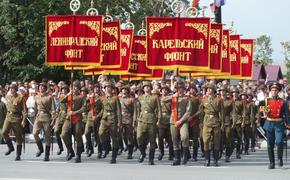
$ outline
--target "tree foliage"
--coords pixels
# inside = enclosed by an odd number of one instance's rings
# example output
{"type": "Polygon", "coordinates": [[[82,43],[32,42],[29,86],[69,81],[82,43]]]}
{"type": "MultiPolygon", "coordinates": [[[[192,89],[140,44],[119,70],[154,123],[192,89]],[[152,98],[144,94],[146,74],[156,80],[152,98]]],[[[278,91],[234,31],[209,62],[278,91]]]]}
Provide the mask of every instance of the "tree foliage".
{"type": "MultiPolygon", "coordinates": [[[[0,74],[1,78],[0,83],[2,83],[14,80],[27,80],[32,79],[41,80],[42,78],[58,80],[64,79],[69,80],[69,72],[65,72],[62,67],[48,67],[45,63],[45,15],[62,15],[71,14],[69,7],[69,0],[3,0],[0,4],[0,74]]],[[[98,9],[99,14],[106,14],[106,9],[109,8],[109,14],[116,20],[120,20],[123,24],[128,18],[124,15],[126,11],[130,14],[131,20],[135,25],[135,29],[136,33],[141,27],[141,23],[145,21],[146,16],[167,16],[171,14],[170,5],[171,0],[94,0],[94,7],[98,9]]],[[[85,14],[88,8],[90,8],[90,0],[81,0],[81,7],[77,14],[85,14]]]]}
{"type": "Polygon", "coordinates": [[[284,61],[285,64],[287,69],[286,78],[287,76],[288,81],[290,81],[290,41],[285,41],[287,42],[281,42],[282,48],[283,46],[284,61]]]}
{"type": "Polygon", "coordinates": [[[272,59],[273,48],[272,47],[271,37],[266,35],[260,35],[255,41],[255,45],[254,43],[255,48],[254,53],[254,63],[257,64],[261,64],[266,65],[271,64],[273,60],[272,59]]]}

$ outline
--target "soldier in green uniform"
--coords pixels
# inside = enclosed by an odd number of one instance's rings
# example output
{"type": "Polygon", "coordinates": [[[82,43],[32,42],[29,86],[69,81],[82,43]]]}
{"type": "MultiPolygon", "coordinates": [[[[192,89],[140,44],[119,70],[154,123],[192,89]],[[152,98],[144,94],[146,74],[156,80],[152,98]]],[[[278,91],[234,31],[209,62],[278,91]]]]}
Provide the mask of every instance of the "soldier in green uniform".
{"type": "MultiPolygon", "coordinates": [[[[192,133],[193,149],[192,159],[195,161],[197,161],[198,150],[199,146],[200,130],[200,123],[199,118],[194,118],[190,117],[189,121],[189,125],[190,131],[188,131],[192,133]]],[[[195,84],[191,84],[189,91],[189,95],[192,102],[192,104],[191,115],[195,114],[198,110],[199,109],[200,101],[199,97],[196,95],[198,91],[195,84]]]]}
{"type": "Polygon", "coordinates": [[[223,100],[224,112],[224,131],[222,132],[222,136],[224,144],[222,144],[221,152],[219,153],[222,153],[224,145],[225,145],[226,150],[225,155],[226,155],[225,160],[225,162],[230,162],[230,157],[232,153],[233,146],[233,142],[232,138],[233,134],[232,129],[233,121],[232,117],[233,105],[233,100],[232,100],[230,92],[228,92],[228,89],[224,87],[221,87],[220,91],[221,93],[221,99],[223,100]]]}
{"type": "Polygon", "coordinates": [[[240,96],[242,100],[243,101],[245,106],[244,110],[243,123],[244,142],[244,147],[245,155],[249,155],[249,147],[252,130],[252,128],[254,120],[253,120],[255,116],[254,113],[254,102],[249,101],[248,99],[249,97],[246,92],[242,92],[240,96]]]}
{"type": "Polygon", "coordinates": [[[218,166],[219,152],[220,149],[221,131],[224,127],[224,109],[222,99],[215,97],[215,95],[216,89],[214,85],[210,85],[207,89],[207,96],[204,97],[200,105],[199,110],[194,116],[195,117],[200,114],[204,113],[203,133],[203,137],[205,154],[205,160],[206,158],[205,166],[210,166],[210,141],[212,140],[213,142],[214,166],[218,166]]]}
{"type": "Polygon", "coordinates": [[[60,103],[64,102],[68,103],[68,111],[67,117],[63,125],[62,130],[61,136],[67,148],[68,152],[67,156],[67,160],[71,160],[75,155],[75,154],[72,147],[72,133],[74,136],[74,138],[77,144],[77,150],[76,154],[77,154],[75,161],[76,163],[80,163],[81,161],[81,153],[84,152],[84,148],[82,136],[84,131],[84,128],[82,120],[82,113],[85,111],[86,99],[80,94],[80,90],[81,86],[79,81],[74,81],[72,87],[71,91],[60,101],[60,103]]]}
{"type": "Polygon", "coordinates": [[[9,92],[10,94],[5,96],[7,103],[7,113],[2,130],[2,135],[5,140],[8,147],[8,151],[4,154],[6,155],[10,155],[9,154],[14,151],[14,148],[11,140],[9,136],[9,133],[12,128],[16,138],[17,147],[16,158],[15,160],[18,161],[20,160],[22,145],[23,138],[22,137],[23,128],[26,124],[27,112],[26,104],[24,99],[21,95],[17,94],[17,88],[16,84],[13,84],[9,86],[10,91],[9,92]]]}
{"type": "Polygon", "coordinates": [[[251,138],[250,136],[251,140],[251,152],[255,152],[256,140],[257,123],[256,123],[258,115],[258,107],[253,100],[254,96],[253,93],[249,93],[248,96],[248,100],[250,103],[251,110],[252,108],[250,119],[251,117],[251,138]]]}
{"type": "Polygon", "coordinates": [[[180,165],[181,161],[181,146],[182,144],[183,160],[183,164],[187,164],[189,152],[189,139],[188,124],[188,120],[191,114],[192,105],[192,101],[185,95],[185,91],[186,89],[184,81],[180,80],[176,81],[176,85],[177,93],[173,95],[172,100],[172,111],[170,121],[170,126],[173,144],[175,157],[175,161],[173,162],[172,166],[180,165]]]}
{"type": "Polygon", "coordinates": [[[145,94],[141,96],[138,97],[137,104],[137,110],[136,114],[137,120],[137,140],[139,148],[141,154],[139,158],[139,163],[143,162],[145,157],[146,157],[146,148],[149,140],[150,145],[149,156],[149,165],[154,165],[154,157],[156,145],[156,138],[157,126],[161,117],[161,108],[160,101],[158,97],[159,96],[154,96],[151,94],[152,86],[150,82],[146,81],[144,82],[143,83],[143,87],[145,94]]]}
{"type": "Polygon", "coordinates": [[[122,128],[121,104],[118,98],[118,97],[113,95],[113,90],[114,86],[111,82],[106,82],[105,85],[106,94],[105,95],[102,99],[103,108],[103,112],[100,126],[99,131],[99,135],[101,143],[103,144],[105,139],[106,134],[107,130],[112,140],[113,149],[112,152],[112,157],[110,163],[114,164],[116,161],[117,154],[118,148],[118,140],[117,138],[118,130],[122,128]]]}
{"type": "MultiPolygon", "coordinates": [[[[3,94],[2,96],[1,88],[0,91],[0,131],[1,133],[2,131],[2,130],[5,119],[7,113],[7,109],[5,103],[1,101],[3,94]]],[[[3,142],[2,136],[0,132],[0,143],[0,145],[2,141],[3,142]]]]}
{"type": "Polygon", "coordinates": [[[90,157],[94,152],[94,150],[92,140],[91,138],[94,131],[93,128],[94,128],[94,124],[98,118],[99,120],[102,115],[102,103],[99,95],[94,93],[94,88],[92,84],[90,84],[88,88],[89,89],[89,93],[88,98],[89,102],[88,105],[89,111],[87,115],[87,119],[85,127],[85,133],[87,144],[88,151],[87,156],[90,157]]]}
{"type": "Polygon", "coordinates": [[[62,101],[63,98],[67,95],[69,91],[69,87],[66,85],[64,85],[61,89],[60,99],[61,103],[59,103],[59,108],[57,110],[57,115],[55,127],[55,130],[54,130],[58,147],[57,155],[60,155],[62,153],[63,149],[63,144],[60,135],[61,135],[62,127],[64,123],[67,116],[67,102],[62,101]]]}
{"type": "Polygon", "coordinates": [[[122,130],[121,132],[123,137],[128,141],[127,145],[128,149],[128,154],[127,159],[132,159],[133,149],[133,119],[136,112],[136,108],[135,101],[129,94],[130,90],[130,87],[128,86],[124,86],[120,88],[121,92],[121,96],[120,98],[122,117],[122,130]]]}
{"type": "Polygon", "coordinates": [[[170,89],[169,88],[166,84],[161,87],[161,91],[162,95],[160,99],[161,105],[162,118],[160,119],[158,129],[158,142],[160,153],[158,157],[158,160],[162,160],[162,159],[164,155],[164,138],[168,144],[169,150],[169,160],[173,160],[174,153],[173,150],[173,145],[170,128],[170,119],[172,110],[171,107],[172,100],[172,96],[169,96],[170,89]]]}
{"type": "Polygon", "coordinates": [[[233,95],[233,102],[234,100],[233,106],[233,110],[232,114],[233,118],[233,125],[234,133],[237,139],[236,150],[236,158],[239,159],[242,157],[240,155],[241,153],[242,135],[243,133],[242,127],[243,123],[243,119],[245,111],[244,112],[245,104],[239,97],[239,90],[236,88],[235,87],[232,91],[233,95]]]}
{"type": "MultiPolygon", "coordinates": [[[[83,98],[84,98],[85,102],[85,111],[82,112],[82,121],[85,128],[87,123],[88,117],[88,113],[90,109],[89,104],[89,99],[88,94],[89,92],[87,88],[86,87],[83,87],[80,89],[80,93],[83,98]]],[[[88,157],[88,155],[91,156],[90,149],[91,151],[91,149],[88,144],[88,141],[86,141],[86,153],[88,157]]]]}
{"type": "Polygon", "coordinates": [[[44,151],[42,142],[39,136],[41,129],[43,129],[45,137],[46,144],[44,161],[49,161],[50,147],[52,139],[51,138],[51,127],[53,127],[55,120],[55,112],[56,114],[55,104],[53,98],[47,92],[47,85],[44,83],[40,83],[39,86],[39,94],[35,96],[35,105],[36,115],[34,124],[33,129],[33,133],[36,143],[38,147],[38,151],[35,157],[39,157],[44,151]]]}

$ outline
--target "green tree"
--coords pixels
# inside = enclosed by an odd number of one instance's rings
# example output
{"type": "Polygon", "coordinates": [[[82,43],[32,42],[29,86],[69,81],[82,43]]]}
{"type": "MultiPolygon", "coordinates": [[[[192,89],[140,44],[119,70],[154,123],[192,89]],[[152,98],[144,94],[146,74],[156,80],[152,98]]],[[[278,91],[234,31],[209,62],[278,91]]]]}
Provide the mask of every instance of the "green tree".
{"type": "Polygon", "coordinates": [[[273,60],[272,59],[273,48],[272,47],[271,37],[266,35],[260,35],[255,41],[255,45],[254,43],[255,48],[254,53],[254,63],[257,64],[261,64],[266,65],[271,64],[273,60]]]}
{"type": "MultiPolygon", "coordinates": [[[[69,72],[64,71],[63,67],[50,67],[45,64],[45,15],[61,15],[72,14],[69,8],[69,1],[59,0],[2,0],[0,3],[0,75],[0,83],[2,83],[14,80],[26,80],[33,79],[40,80],[44,78],[58,80],[64,79],[69,80],[69,72]]],[[[135,33],[141,28],[141,24],[145,21],[146,16],[167,16],[171,13],[170,6],[169,7],[171,0],[109,0],[94,0],[95,6],[98,10],[100,14],[105,14],[108,7],[109,13],[116,20],[120,20],[123,24],[127,19],[124,14],[127,12],[131,15],[131,20],[135,25],[135,33]]],[[[91,0],[81,0],[81,7],[77,14],[85,14],[90,5],[91,0]]]]}
{"type": "Polygon", "coordinates": [[[285,41],[287,42],[281,42],[281,44],[283,48],[284,62],[286,66],[287,70],[286,76],[289,82],[290,80],[290,41],[285,41]]]}

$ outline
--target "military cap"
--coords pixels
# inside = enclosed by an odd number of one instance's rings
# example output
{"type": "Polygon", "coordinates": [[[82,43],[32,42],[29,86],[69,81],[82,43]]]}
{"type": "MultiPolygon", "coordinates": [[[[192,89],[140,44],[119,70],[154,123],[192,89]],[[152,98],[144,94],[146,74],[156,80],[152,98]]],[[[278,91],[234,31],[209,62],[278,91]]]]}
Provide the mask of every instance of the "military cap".
{"type": "Polygon", "coordinates": [[[129,93],[130,91],[130,87],[127,85],[123,85],[120,90],[123,91],[121,90],[126,89],[129,93]]]}
{"type": "Polygon", "coordinates": [[[105,82],[105,87],[108,87],[115,88],[114,84],[111,82],[107,82],[109,81],[105,82]]]}
{"type": "Polygon", "coordinates": [[[176,83],[176,87],[179,88],[185,88],[185,82],[182,80],[178,80],[176,83]]]}
{"type": "Polygon", "coordinates": [[[69,88],[69,86],[65,84],[61,87],[61,90],[66,89],[68,90],[69,88]]]}
{"type": "Polygon", "coordinates": [[[89,93],[88,89],[86,87],[82,87],[81,90],[81,92],[89,93]]]}
{"type": "Polygon", "coordinates": [[[17,92],[18,88],[17,85],[13,83],[9,86],[9,89],[11,89],[11,88],[16,90],[17,92]]]}
{"type": "Polygon", "coordinates": [[[282,91],[280,90],[282,89],[281,84],[280,84],[276,82],[273,83],[269,85],[269,90],[274,89],[272,88],[276,88],[278,91],[282,91]]]}
{"type": "Polygon", "coordinates": [[[248,97],[254,98],[254,94],[251,92],[250,92],[246,95],[248,95],[248,97]]]}
{"type": "Polygon", "coordinates": [[[46,90],[47,88],[47,84],[43,82],[41,83],[39,83],[39,88],[41,86],[45,88],[46,90]]]}
{"type": "Polygon", "coordinates": [[[216,86],[212,84],[211,84],[207,86],[207,89],[211,89],[216,92],[216,86]]]}
{"type": "Polygon", "coordinates": [[[160,90],[162,91],[162,89],[166,89],[168,92],[170,89],[167,85],[163,84],[165,85],[162,85],[160,90]]]}
{"type": "Polygon", "coordinates": [[[144,88],[146,86],[152,87],[152,84],[148,81],[143,81],[142,86],[144,88]]]}
{"type": "Polygon", "coordinates": [[[79,90],[81,87],[80,81],[77,80],[73,82],[73,86],[78,88],[79,90]]]}
{"type": "Polygon", "coordinates": [[[152,94],[156,94],[159,95],[160,93],[161,92],[157,89],[153,89],[151,92],[152,94]]]}
{"type": "Polygon", "coordinates": [[[233,93],[239,93],[239,89],[235,87],[230,91],[233,93]]]}
{"type": "Polygon", "coordinates": [[[263,84],[259,86],[259,89],[263,90],[268,88],[267,87],[265,84],[263,84]]]}
{"type": "Polygon", "coordinates": [[[220,91],[223,91],[228,92],[228,90],[225,86],[221,86],[220,89],[220,91]]]}
{"type": "Polygon", "coordinates": [[[196,84],[192,83],[189,87],[189,89],[196,89],[194,90],[198,91],[196,84]]]}
{"type": "Polygon", "coordinates": [[[241,92],[239,96],[241,97],[243,95],[247,96],[248,98],[248,96],[247,92],[243,91],[244,92],[241,92]]]}

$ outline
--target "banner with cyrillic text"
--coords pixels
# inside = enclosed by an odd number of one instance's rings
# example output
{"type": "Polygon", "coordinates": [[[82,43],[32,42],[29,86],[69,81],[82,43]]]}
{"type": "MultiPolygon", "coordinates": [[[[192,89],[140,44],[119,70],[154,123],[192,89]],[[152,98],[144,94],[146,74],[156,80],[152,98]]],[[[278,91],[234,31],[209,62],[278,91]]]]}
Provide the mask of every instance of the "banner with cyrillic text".
{"type": "Polygon", "coordinates": [[[240,35],[230,35],[230,56],[231,70],[231,74],[230,78],[236,79],[234,78],[240,78],[241,76],[241,69],[242,71],[241,64],[241,60],[240,43],[240,35]]]}
{"type": "Polygon", "coordinates": [[[148,57],[147,64],[148,68],[152,68],[167,69],[176,69],[200,71],[209,70],[209,58],[210,54],[209,47],[210,39],[209,35],[210,29],[210,18],[197,18],[157,17],[147,17],[147,45],[148,57]]]}
{"type": "Polygon", "coordinates": [[[242,69],[241,78],[244,79],[252,79],[253,75],[253,64],[254,40],[252,39],[241,39],[241,63],[242,69]]]}
{"type": "Polygon", "coordinates": [[[51,65],[59,66],[72,65],[89,65],[96,66],[100,64],[101,56],[102,25],[102,16],[46,16],[46,64],[51,65]]]}

